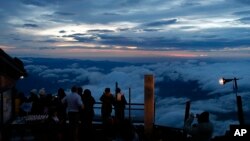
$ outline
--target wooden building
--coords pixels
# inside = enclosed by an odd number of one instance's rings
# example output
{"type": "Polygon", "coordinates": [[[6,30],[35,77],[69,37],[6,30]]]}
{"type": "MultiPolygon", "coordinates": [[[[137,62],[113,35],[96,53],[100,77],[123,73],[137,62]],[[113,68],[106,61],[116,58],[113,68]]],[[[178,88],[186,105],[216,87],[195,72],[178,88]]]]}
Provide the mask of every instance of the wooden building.
{"type": "Polygon", "coordinates": [[[19,59],[15,57],[13,58],[6,53],[1,49],[0,50],[0,130],[1,132],[4,125],[4,124],[11,120],[11,119],[13,116],[13,101],[13,87],[14,89],[16,83],[19,79],[23,78],[28,75],[27,74],[24,68],[23,62],[19,59]]]}

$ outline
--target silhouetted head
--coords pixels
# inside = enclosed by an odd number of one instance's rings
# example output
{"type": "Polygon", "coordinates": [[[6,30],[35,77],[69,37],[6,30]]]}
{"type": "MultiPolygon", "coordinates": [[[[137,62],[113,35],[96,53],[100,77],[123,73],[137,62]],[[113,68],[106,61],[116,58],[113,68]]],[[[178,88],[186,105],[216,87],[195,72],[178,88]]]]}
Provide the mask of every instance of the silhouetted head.
{"type": "Polygon", "coordinates": [[[105,88],[105,93],[110,93],[110,88],[105,88]]]}
{"type": "Polygon", "coordinates": [[[74,86],[71,88],[71,92],[75,92],[76,93],[77,92],[77,88],[78,87],[74,86]]]}
{"type": "Polygon", "coordinates": [[[81,95],[82,95],[83,91],[83,88],[82,87],[78,87],[77,90],[78,94],[81,95]]]}
{"type": "Polygon", "coordinates": [[[120,93],[121,91],[121,89],[120,88],[116,88],[116,93],[120,93]]]}
{"type": "Polygon", "coordinates": [[[202,113],[198,115],[198,122],[201,123],[205,122],[209,122],[209,112],[202,112],[202,113]]]}
{"type": "Polygon", "coordinates": [[[41,88],[39,91],[40,98],[41,97],[45,97],[46,95],[46,93],[45,88],[41,88]]]}
{"type": "Polygon", "coordinates": [[[87,97],[91,96],[91,91],[89,89],[85,89],[84,91],[84,95],[87,97]]]}
{"type": "Polygon", "coordinates": [[[63,98],[65,95],[66,97],[66,95],[63,88],[59,88],[58,91],[58,96],[59,98],[63,98]]]}
{"type": "Polygon", "coordinates": [[[37,89],[33,89],[29,92],[33,94],[37,94],[37,89]]]}

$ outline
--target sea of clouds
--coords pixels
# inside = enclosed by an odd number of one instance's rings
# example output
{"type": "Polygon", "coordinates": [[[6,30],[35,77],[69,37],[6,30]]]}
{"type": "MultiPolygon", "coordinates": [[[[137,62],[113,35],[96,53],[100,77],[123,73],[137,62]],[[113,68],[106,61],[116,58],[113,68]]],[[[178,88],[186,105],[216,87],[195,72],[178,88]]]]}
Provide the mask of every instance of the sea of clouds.
{"type": "MultiPolygon", "coordinates": [[[[62,68],[55,68],[42,65],[37,65],[32,62],[32,60],[23,60],[27,63],[25,67],[29,73],[37,74],[40,77],[46,79],[53,79],[60,83],[70,82],[72,84],[83,81],[88,82],[82,86],[85,90],[87,88],[91,90],[94,97],[98,102],[100,96],[103,92],[105,87],[110,87],[114,93],[115,86],[115,82],[118,82],[118,84],[127,98],[128,98],[129,88],[131,89],[132,102],[143,103],[144,99],[144,74],[150,74],[154,75],[155,83],[163,82],[167,79],[170,81],[175,81],[180,80],[187,83],[191,81],[196,81],[200,90],[208,91],[206,99],[202,98],[200,100],[198,94],[196,100],[192,100],[188,95],[183,94],[183,97],[175,97],[173,93],[171,96],[159,96],[158,92],[162,89],[155,85],[156,111],[155,123],[157,124],[174,127],[181,128],[183,127],[183,123],[185,110],[185,104],[189,99],[191,102],[191,112],[195,113],[199,113],[205,110],[211,113],[210,120],[214,123],[215,135],[224,135],[230,124],[238,124],[237,119],[228,117],[232,113],[236,112],[236,101],[233,89],[232,84],[227,84],[223,86],[219,85],[218,81],[220,77],[231,78],[237,77],[241,79],[237,81],[239,88],[238,95],[242,96],[243,104],[243,110],[248,114],[250,110],[250,77],[249,73],[250,67],[250,62],[246,61],[222,62],[211,62],[195,60],[175,61],[164,62],[140,65],[130,65],[122,67],[115,67],[110,69],[111,71],[107,73],[103,71],[103,68],[99,67],[82,67],[77,62],[62,68]]],[[[67,93],[69,93],[69,88],[65,88],[67,93]]]]}

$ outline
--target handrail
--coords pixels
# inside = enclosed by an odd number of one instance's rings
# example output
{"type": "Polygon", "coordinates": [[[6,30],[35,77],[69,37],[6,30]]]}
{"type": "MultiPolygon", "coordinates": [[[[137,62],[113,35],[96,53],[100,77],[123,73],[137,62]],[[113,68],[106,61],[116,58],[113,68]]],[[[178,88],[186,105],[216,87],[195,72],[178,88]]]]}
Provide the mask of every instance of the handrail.
{"type": "MultiPolygon", "coordinates": [[[[144,110],[144,103],[127,103],[125,107],[125,110],[129,112],[128,114],[130,114],[128,116],[131,121],[131,111],[143,111],[144,110]],[[142,108],[131,108],[131,106],[143,106],[142,108]]],[[[102,102],[96,102],[94,108],[95,109],[101,109],[101,107],[102,102]],[[100,105],[100,106],[96,106],[96,105],[100,105]]],[[[112,105],[112,109],[115,109],[114,105],[113,107],[112,105]]],[[[144,122],[144,120],[143,120],[139,122],[144,122]]]]}

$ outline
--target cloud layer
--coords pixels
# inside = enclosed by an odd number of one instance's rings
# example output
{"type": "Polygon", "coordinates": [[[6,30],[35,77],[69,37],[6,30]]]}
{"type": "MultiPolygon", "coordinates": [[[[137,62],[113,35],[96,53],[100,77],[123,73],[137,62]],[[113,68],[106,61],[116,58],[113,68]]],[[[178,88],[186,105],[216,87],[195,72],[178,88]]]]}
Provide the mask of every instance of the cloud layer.
{"type": "MultiPolygon", "coordinates": [[[[156,124],[160,124],[175,127],[182,128],[183,124],[185,104],[187,101],[191,100],[191,112],[195,113],[199,113],[205,110],[211,112],[211,121],[213,121],[215,125],[215,135],[223,135],[227,129],[229,131],[229,124],[237,123],[236,110],[235,95],[231,84],[227,84],[223,86],[219,85],[218,81],[220,77],[231,78],[235,77],[239,78],[238,83],[239,88],[238,95],[242,96],[244,112],[249,113],[250,102],[249,104],[250,97],[249,78],[248,71],[250,66],[249,61],[243,61],[227,62],[223,61],[219,62],[203,61],[200,60],[172,61],[153,64],[135,65],[128,65],[121,67],[110,68],[111,70],[107,72],[104,72],[102,67],[82,67],[79,63],[74,63],[63,68],[58,68],[41,65],[36,65],[30,60],[25,60],[30,65],[25,65],[28,72],[32,74],[36,74],[40,77],[46,80],[54,80],[58,83],[62,83],[79,84],[84,83],[83,88],[87,88],[91,90],[97,102],[105,87],[110,87],[112,92],[114,92],[115,82],[117,82],[128,99],[128,91],[131,87],[132,102],[136,102],[143,103],[144,97],[144,74],[153,74],[155,78],[156,111],[156,124]],[[170,93],[177,89],[182,89],[182,85],[171,85],[171,87],[166,86],[177,82],[190,83],[195,86],[185,93],[170,93]],[[165,85],[159,85],[160,83],[165,85]]],[[[247,120],[249,115],[247,113],[244,118],[247,120]]]]}
{"type": "MultiPolygon", "coordinates": [[[[95,56],[101,55],[103,49],[107,49],[110,53],[103,57],[113,56],[114,52],[112,49],[123,51],[133,49],[137,50],[164,51],[170,51],[168,50],[198,52],[199,55],[204,55],[204,51],[207,56],[220,56],[213,51],[221,51],[224,53],[230,53],[235,56],[249,57],[249,16],[249,6],[248,2],[239,0],[231,0],[227,1],[221,0],[212,0],[204,2],[203,0],[195,0],[191,2],[184,0],[171,0],[167,1],[161,0],[139,0],[135,1],[127,0],[122,0],[118,2],[114,0],[109,0],[104,2],[100,0],[90,1],[81,0],[77,1],[61,0],[15,0],[11,1],[5,1],[1,2],[0,11],[0,31],[0,45],[13,54],[24,55],[30,55],[28,52],[38,55],[49,57],[56,56],[63,56],[61,52],[70,54],[74,56],[67,47],[71,49],[96,49],[95,56]],[[46,51],[40,52],[40,47],[46,47],[46,51]],[[231,49],[238,48],[238,53],[235,54],[231,49]],[[50,52],[49,48],[56,49],[53,53],[48,55],[50,52]]],[[[154,54],[155,57],[160,54],[154,54]]],[[[148,57],[148,54],[143,55],[148,57]]]]}

